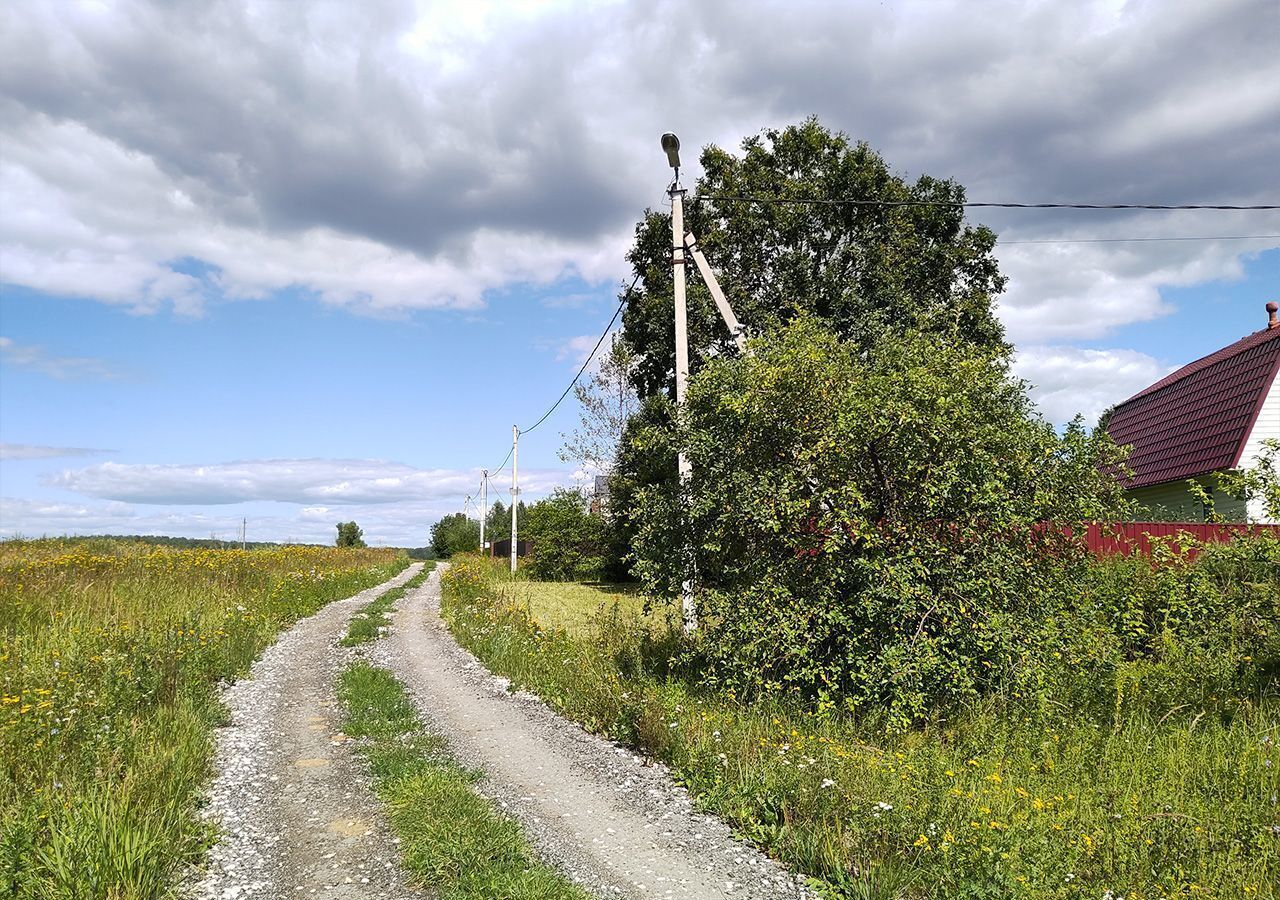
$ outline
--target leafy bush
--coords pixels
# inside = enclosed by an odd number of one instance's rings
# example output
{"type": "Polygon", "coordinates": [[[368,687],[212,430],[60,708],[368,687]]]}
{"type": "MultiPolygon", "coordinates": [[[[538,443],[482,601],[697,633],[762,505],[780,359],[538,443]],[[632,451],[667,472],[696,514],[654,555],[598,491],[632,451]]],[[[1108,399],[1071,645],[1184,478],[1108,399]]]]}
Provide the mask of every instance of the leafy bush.
{"type": "Polygon", "coordinates": [[[480,530],[478,521],[470,518],[463,513],[457,513],[444,516],[431,527],[431,546],[437,558],[448,558],[454,554],[478,549],[480,541],[480,530]]]}
{"type": "Polygon", "coordinates": [[[1157,543],[1151,559],[1141,556],[1100,559],[1084,569],[1061,613],[1044,622],[1042,652],[1024,668],[1024,678],[1038,680],[1055,700],[1082,711],[1095,710],[1117,723],[1142,714],[1159,716],[1183,710],[1192,716],[1216,711],[1227,715],[1276,691],[1276,673],[1280,671],[1280,539],[1264,534],[1241,536],[1227,543],[1194,546],[1194,555],[1157,543]]]}
{"type": "Polygon", "coordinates": [[[599,580],[604,570],[604,524],[602,518],[588,511],[586,500],[580,491],[557,489],[551,496],[533,505],[520,523],[521,537],[529,541],[531,548],[528,571],[533,577],[543,580],[599,580]]]}
{"type": "MultiPolygon", "coordinates": [[[[757,342],[753,358],[712,360],[690,383],[687,413],[672,440],[689,455],[695,473],[684,499],[668,484],[640,488],[636,570],[658,596],[675,597],[687,572],[696,572],[702,629],[696,644],[712,680],[740,691],[796,694],[854,708],[885,704],[899,727],[922,718],[938,703],[955,703],[1009,684],[1019,662],[1035,652],[1041,623],[1063,605],[1063,581],[1089,559],[1083,547],[1055,525],[1112,517],[1122,508],[1118,483],[1100,469],[1118,464],[1120,453],[1104,434],[1091,436],[1076,422],[1062,436],[1036,415],[1021,383],[1009,375],[1005,352],[954,345],[926,336],[887,338],[869,351],[842,342],[814,319],[802,319],[757,342]]],[[[672,432],[654,428],[647,440],[659,446],[672,432]]]]}

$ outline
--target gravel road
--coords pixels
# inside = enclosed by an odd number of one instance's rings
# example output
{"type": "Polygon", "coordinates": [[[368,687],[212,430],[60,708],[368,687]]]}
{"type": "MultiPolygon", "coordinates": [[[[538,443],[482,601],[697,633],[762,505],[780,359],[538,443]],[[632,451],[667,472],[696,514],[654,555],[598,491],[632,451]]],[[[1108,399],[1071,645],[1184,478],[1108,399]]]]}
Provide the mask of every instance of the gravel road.
{"type": "Polygon", "coordinates": [[[438,615],[440,565],[423,586],[399,601],[391,636],[371,646],[370,657],[393,670],[414,696],[422,716],[444,737],[459,760],[487,773],[480,789],[522,824],[540,856],[601,897],[747,898],[765,900],[808,897],[799,879],[753,848],[735,839],[725,824],[694,809],[685,790],[675,784],[664,766],[647,763],[623,748],[591,735],[554,713],[535,696],[511,692],[505,679],[496,678],[453,640],[438,615]]]}
{"type": "Polygon", "coordinates": [[[222,697],[231,714],[231,724],[217,735],[216,772],[205,815],[220,826],[222,838],[210,852],[207,867],[188,893],[197,899],[320,897],[348,900],[406,900],[428,896],[410,887],[397,859],[396,842],[385,823],[369,779],[339,727],[343,717],[334,682],[353,652],[337,645],[351,617],[376,596],[407,581],[422,568],[417,563],[384,584],[331,604],[292,627],[255,662],[248,677],[233,684],[222,697]]]}

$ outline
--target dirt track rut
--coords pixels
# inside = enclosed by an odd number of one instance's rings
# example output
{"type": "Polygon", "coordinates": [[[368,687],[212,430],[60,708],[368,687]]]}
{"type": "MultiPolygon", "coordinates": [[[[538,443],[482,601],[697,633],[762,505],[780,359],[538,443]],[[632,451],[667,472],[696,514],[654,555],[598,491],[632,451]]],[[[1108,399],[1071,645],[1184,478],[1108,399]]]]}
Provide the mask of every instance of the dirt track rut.
{"type": "Polygon", "coordinates": [[[422,567],[416,563],[388,582],[341,601],[331,603],[284,634],[223,697],[231,713],[231,724],[218,732],[217,775],[211,787],[207,816],[220,824],[223,836],[210,853],[208,868],[192,891],[195,897],[240,900],[251,898],[321,897],[348,900],[408,900],[427,896],[411,887],[397,860],[397,845],[382,816],[368,778],[341,730],[342,712],[335,694],[335,679],[352,652],[337,646],[351,617],[378,594],[404,583],[422,567]]]}
{"type": "Polygon", "coordinates": [[[456,756],[487,773],[481,789],[521,822],[541,856],[602,896],[706,898],[798,898],[806,895],[797,878],[751,847],[735,839],[724,823],[694,810],[684,789],[675,785],[665,768],[647,762],[559,717],[534,696],[513,693],[453,640],[438,615],[440,566],[425,584],[399,602],[391,637],[378,643],[371,653],[406,682],[425,718],[447,739],[456,756]]]}

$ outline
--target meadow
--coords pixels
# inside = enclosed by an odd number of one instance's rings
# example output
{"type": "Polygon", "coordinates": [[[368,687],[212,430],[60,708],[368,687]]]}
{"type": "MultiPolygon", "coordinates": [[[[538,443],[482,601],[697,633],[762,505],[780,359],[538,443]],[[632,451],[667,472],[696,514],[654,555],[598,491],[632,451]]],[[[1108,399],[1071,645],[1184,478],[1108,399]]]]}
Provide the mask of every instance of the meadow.
{"type": "MultiPolygon", "coordinates": [[[[511,580],[501,567],[473,557],[457,557],[444,578],[443,612],[455,636],[490,667],[589,729],[628,744],[668,764],[703,808],[716,812],[831,898],[1073,898],[1145,900],[1174,897],[1275,898],[1280,880],[1280,783],[1276,765],[1280,720],[1273,664],[1256,659],[1256,646],[1274,646],[1276,567],[1246,569],[1262,638],[1233,629],[1228,644],[1202,659],[1161,632],[1152,639],[1169,645],[1158,659],[1118,659],[1102,628],[1082,642],[1101,600],[1128,597],[1122,620],[1141,625],[1141,580],[1162,577],[1143,561],[1099,567],[1097,596],[1080,600],[1080,619],[1063,628],[1064,658],[1047,660],[1038,671],[1067,683],[1069,700],[1036,704],[1007,695],[944,711],[911,729],[890,728],[872,710],[858,717],[779,699],[735,697],[732,691],[708,687],[678,651],[681,641],[672,624],[636,613],[634,600],[603,604],[607,591],[511,580]]],[[[1184,579],[1205,579],[1205,569],[1173,573],[1184,579]]]]}
{"type": "Polygon", "coordinates": [[[103,898],[139,900],[169,896],[212,840],[213,830],[198,817],[199,793],[209,774],[214,729],[224,720],[218,688],[242,675],[279,631],[326,604],[387,580],[409,562],[392,550],[290,547],[250,550],[175,549],[126,541],[96,540],[14,540],[0,543],[0,895],[22,898],[103,898]]]}

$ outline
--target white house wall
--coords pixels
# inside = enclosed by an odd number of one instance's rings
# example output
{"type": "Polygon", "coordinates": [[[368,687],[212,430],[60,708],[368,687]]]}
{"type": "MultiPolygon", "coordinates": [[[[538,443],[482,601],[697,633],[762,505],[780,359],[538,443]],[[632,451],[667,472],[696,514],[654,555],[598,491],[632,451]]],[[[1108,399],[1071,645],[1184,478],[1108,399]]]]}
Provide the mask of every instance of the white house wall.
{"type": "MultiPolygon", "coordinates": [[[[1254,426],[1246,443],[1240,459],[1240,468],[1248,468],[1255,464],[1256,460],[1263,448],[1262,443],[1266,439],[1280,440],[1280,378],[1273,379],[1254,426]]],[[[1250,521],[1277,524],[1276,520],[1264,518],[1261,500],[1250,501],[1248,513],[1250,521]]]]}

